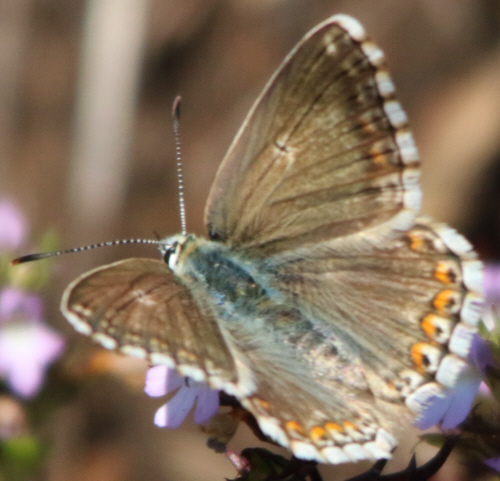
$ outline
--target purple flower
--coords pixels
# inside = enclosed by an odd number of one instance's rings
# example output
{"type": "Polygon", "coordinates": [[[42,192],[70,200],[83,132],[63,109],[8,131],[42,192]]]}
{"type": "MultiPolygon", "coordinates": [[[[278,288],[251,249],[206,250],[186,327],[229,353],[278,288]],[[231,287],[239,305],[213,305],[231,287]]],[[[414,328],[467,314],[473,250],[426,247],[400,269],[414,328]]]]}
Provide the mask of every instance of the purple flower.
{"type": "Polygon", "coordinates": [[[22,321],[27,319],[36,320],[41,320],[42,304],[40,298],[33,294],[26,293],[19,289],[10,287],[5,287],[0,293],[0,326],[6,321],[18,320],[22,321]]]}
{"type": "Polygon", "coordinates": [[[4,288],[0,293],[0,375],[6,378],[12,390],[18,395],[24,397],[30,397],[36,394],[40,389],[47,366],[61,353],[64,343],[62,337],[55,331],[42,322],[41,317],[42,306],[39,298],[32,294],[28,294],[16,288],[4,288]]]}
{"type": "Polygon", "coordinates": [[[470,349],[469,358],[479,369],[483,374],[488,366],[495,366],[496,363],[491,350],[486,340],[478,335],[475,335],[470,349]]]}
{"type": "Polygon", "coordinates": [[[500,303],[500,264],[494,263],[484,265],[484,278],[483,280],[486,300],[486,304],[491,303],[500,303]]]}
{"type": "Polygon", "coordinates": [[[196,402],[196,406],[194,416],[194,421],[198,424],[206,422],[209,418],[217,413],[219,408],[219,398],[218,391],[210,389],[205,383],[195,382],[178,374],[175,370],[171,369],[164,365],[156,365],[147,371],[146,380],[145,391],[149,396],[156,397],[165,395],[177,389],[177,393],[165,404],[158,409],[155,415],[154,421],[157,426],[161,427],[176,428],[182,423],[196,402]]]}
{"type": "Polygon", "coordinates": [[[500,310],[500,264],[496,263],[491,263],[484,266],[484,274],[483,281],[485,297],[485,308],[483,313],[482,320],[485,325],[489,330],[493,330],[495,325],[495,316],[500,310]]]}
{"type": "Polygon", "coordinates": [[[25,219],[20,210],[8,200],[0,200],[0,249],[5,250],[12,250],[21,245],[26,236],[27,228],[25,219]]]}
{"type": "Polygon", "coordinates": [[[486,466],[487,465],[498,472],[500,472],[500,457],[494,457],[496,458],[491,458],[485,461],[486,466]]]}
{"type": "MultiPolygon", "coordinates": [[[[469,357],[479,370],[484,374],[488,366],[494,367],[498,365],[498,361],[495,357],[491,347],[497,343],[496,339],[500,333],[498,326],[498,318],[500,303],[500,264],[486,264],[484,268],[484,276],[483,280],[485,295],[485,307],[483,311],[482,321],[490,332],[486,333],[484,338],[478,335],[476,335],[473,341],[470,352],[469,357]]],[[[488,391],[488,389],[483,385],[482,391],[488,391]]]]}
{"type": "MultiPolygon", "coordinates": [[[[42,302],[38,296],[13,287],[4,287],[0,292],[0,376],[4,377],[15,394],[24,397],[30,397],[36,394],[40,389],[46,368],[62,351],[64,342],[61,336],[42,321],[42,302]]],[[[2,199],[0,203],[0,250],[11,250],[17,248],[24,242],[27,231],[27,224],[25,218],[17,207],[8,200],[2,199]]]]}

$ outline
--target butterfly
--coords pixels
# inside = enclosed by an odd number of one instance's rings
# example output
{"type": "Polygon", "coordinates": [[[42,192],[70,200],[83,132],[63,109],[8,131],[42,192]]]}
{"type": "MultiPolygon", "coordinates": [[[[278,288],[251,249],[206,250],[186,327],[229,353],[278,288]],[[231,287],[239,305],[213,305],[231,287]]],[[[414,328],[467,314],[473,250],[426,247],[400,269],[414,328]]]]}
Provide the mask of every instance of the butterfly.
{"type": "Polygon", "coordinates": [[[397,443],[398,433],[409,425],[454,427],[466,417],[481,376],[467,359],[482,309],[482,265],[468,241],[449,226],[418,216],[421,202],[419,156],[404,112],[397,100],[382,51],[368,39],[358,20],[338,14],[318,25],[291,51],[255,103],[222,162],[210,192],[205,211],[207,239],[181,233],[160,241],[162,260],[131,258],[93,269],[73,281],[63,293],[61,312],[75,328],[106,347],[174,368],[181,374],[234,396],[255,418],[262,432],[301,458],[333,464],[360,460],[389,458],[397,443]]]}

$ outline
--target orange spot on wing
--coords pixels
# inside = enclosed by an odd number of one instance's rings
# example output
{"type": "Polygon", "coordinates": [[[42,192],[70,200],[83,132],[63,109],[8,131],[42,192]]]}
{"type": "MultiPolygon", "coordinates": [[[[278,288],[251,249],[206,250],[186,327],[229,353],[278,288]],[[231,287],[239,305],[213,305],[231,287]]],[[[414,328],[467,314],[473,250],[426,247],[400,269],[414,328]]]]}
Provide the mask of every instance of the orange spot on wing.
{"type": "Polygon", "coordinates": [[[267,401],[263,399],[257,398],[255,398],[255,400],[261,407],[265,409],[269,409],[270,405],[271,404],[267,401]]]}
{"type": "Polygon", "coordinates": [[[381,169],[387,167],[388,163],[387,158],[385,155],[379,154],[374,156],[373,157],[372,159],[374,164],[378,169],[381,169]]]}
{"type": "Polygon", "coordinates": [[[456,282],[456,276],[451,267],[449,263],[445,261],[439,261],[435,271],[435,278],[441,282],[445,284],[450,284],[456,282]]]}
{"type": "Polygon", "coordinates": [[[291,431],[298,434],[304,435],[304,429],[302,425],[295,421],[288,421],[287,423],[286,421],[286,426],[287,430],[291,431]]]}
{"type": "Polygon", "coordinates": [[[419,372],[423,373],[425,372],[424,365],[424,355],[423,351],[426,345],[426,343],[415,343],[411,348],[411,356],[414,363],[416,367],[419,372]]]}
{"type": "Polygon", "coordinates": [[[328,430],[340,432],[342,432],[344,431],[343,427],[336,423],[332,422],[329,422],[325,424],[325,428],[328,430]]]}
{"type": "Polygon", "coordinates": [[[421,322],[421,326],[424,332],[431,338],[433,338],[436,332],[436,327],[434,321],[435,315],[433,314],[429,314],[425,316],[421,322]]]}
{"type": "Polygon", "coordinates": [[[346,429],[353,429],[357,430],[357,426],[353,423],[348,421],[346,421],[342,423],[346,429]]]}
{"type": "Polygon", "coordinates": [[[454,290],[450,289],[445,289],[437,294],[433,301],[434,307],[441,313],[446,314],[456,303],[456,294],[457,294],[454,290]]]}
{"type": "Polygon", "coordinates": [[[409,232],[408,236],[410,240],[410,249],[414,251],[419,252],[423,250],[424,244],[424,240],[422,236],[418,233],[414,232],[409,232]]]}
{"type": "Polygon", "coordinates": [[[313,442],[317,442],[322,441],[328,439],[326,430],[320,426],[316,426],[311,429],[310,433],[310,437],[313,442]]]}

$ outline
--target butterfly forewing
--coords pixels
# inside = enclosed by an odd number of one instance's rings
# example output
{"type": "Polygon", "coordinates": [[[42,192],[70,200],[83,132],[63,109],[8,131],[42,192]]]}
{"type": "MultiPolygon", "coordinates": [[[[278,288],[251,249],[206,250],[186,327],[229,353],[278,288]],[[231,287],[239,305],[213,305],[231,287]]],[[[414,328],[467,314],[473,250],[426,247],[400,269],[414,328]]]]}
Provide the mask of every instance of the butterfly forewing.
{"type": "Polygon", "coordinates": [[[149,359],[153,362],[174,366],[200,380],[206,380],[218,375],[224,382],[233,383],[237,380],[233,358],[228,349],[215,319],[207,312],[203,312],[194,300],[187,288],[183,286],[164,262],[146,259],[129,259],[109,265],[100,267],[81,276],[68,286],[63,296],[61,309],[77,330],[91,336],[106,347],[112,349],[119,348],[124,352],[149,359]]]}
{"type": "Polygon", "coordinates": [[[387,74],[381,51],[366,40],[363,29],[355,20],[342,16],[336,16],[317,27],[291,52],[255,104],[220,167],[211,191],[206,209],[206,223],[211,238],[227,241],[232,245],[265,247],[265,254],[284,251],[347,236],[379,226],[378,237],[383,238],[389,227],[384,230],[380,226],[390,224],[390,228],[407,229],[419,209],[418,156],[407,127],[406,116],[394,98],[392,83],[387,74]]]}

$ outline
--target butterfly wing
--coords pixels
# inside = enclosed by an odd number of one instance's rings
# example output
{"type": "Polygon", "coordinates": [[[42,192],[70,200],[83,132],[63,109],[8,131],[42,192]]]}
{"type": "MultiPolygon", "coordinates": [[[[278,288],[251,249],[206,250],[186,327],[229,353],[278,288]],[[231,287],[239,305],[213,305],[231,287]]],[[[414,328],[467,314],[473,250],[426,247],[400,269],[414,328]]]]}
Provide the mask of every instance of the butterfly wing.
{"type": "Polygon", "coordinates": [[[351,246],[356,239],[369,239],[380,242],[395,229],[404,230],[410,227],[420,206],[418,155],[408,128],[406,116],[394,96],[394,87],[387,73],[382,52],[367,39],[362,27],[355,19],[339,14],[321,24],[306,36],[288,56],[253,107],[228,152],[220,167],[210,193],[204,216],[211,239],[227,242],[234,246],[259,248],[263,255],[292,250],[299,246],[315,245],[336,239],[351,246]]]}
{"type": "Polygon", "coordinates": [[[220,328],[209,310],[194,299],[186,287],[182,285],[164,262],[147,259],[130,259],[97,268],[84,274],[71,283],[64,292],[61,305],[62,312],[78,331],[88,335],[108,349],[118,349],[123,353],[149,359],[154,364],[165,364],[198,381],[205,381],[219,389],[224,389],[232,394],[240,393],[238,381],[243,376],[239,373],[220,328]]]}

